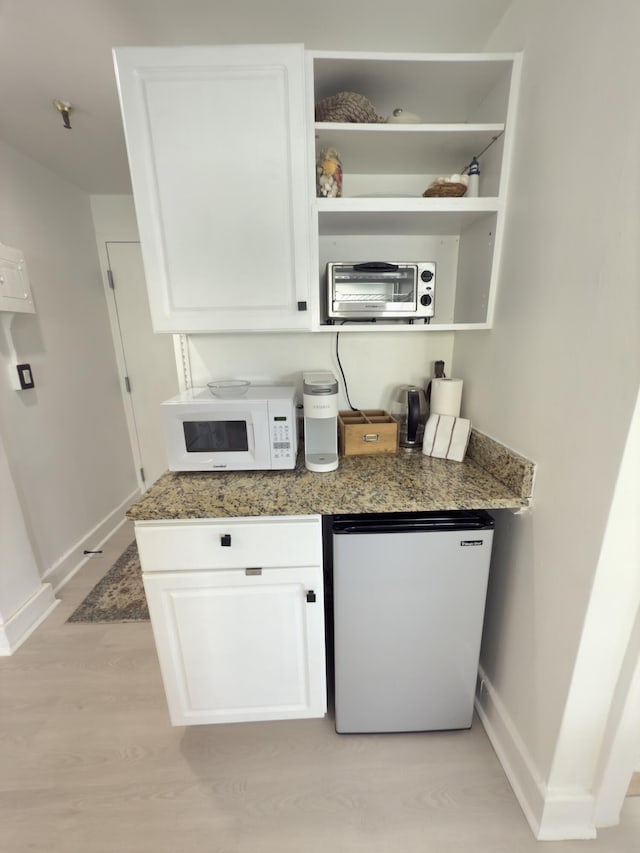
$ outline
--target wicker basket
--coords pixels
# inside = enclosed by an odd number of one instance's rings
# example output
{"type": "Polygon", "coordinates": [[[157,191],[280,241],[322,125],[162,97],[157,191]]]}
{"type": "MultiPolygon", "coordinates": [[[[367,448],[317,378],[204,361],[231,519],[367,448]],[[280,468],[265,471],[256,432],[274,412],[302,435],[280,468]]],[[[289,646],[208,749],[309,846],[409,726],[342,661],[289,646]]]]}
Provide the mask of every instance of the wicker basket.
{"type": "Polygon", "coordinates": [[[423,197],[461,197],[467,192],[467,185],[463,183],[451,182],[445,183],[433,183],[422,193],[423,197]]]}
{"type": "Polygon", "coordinates": [[[351,92],[340,92],[335,95],[323,99],[315,105],[315,120],[319,122],[365,123],[381,123],[383,119],[369,100],[362,94],[351,92]]]}

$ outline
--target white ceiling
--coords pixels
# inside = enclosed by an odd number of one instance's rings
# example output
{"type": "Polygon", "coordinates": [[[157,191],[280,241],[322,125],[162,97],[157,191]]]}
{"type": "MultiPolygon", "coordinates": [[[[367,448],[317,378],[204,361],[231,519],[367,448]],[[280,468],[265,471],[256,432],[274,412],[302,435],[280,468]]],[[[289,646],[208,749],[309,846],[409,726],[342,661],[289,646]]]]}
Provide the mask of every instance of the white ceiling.
{"type": "Polygon", "coordinates": [[[302,42],[310,49],[417,51],[479,51],[512,0],[365,0],[151,0],[0,0],[0,139],[90,193],[118,194],[131,192],[111,51],[114,46],[151,45],[302,42]],[[52,103],[53,99],[72,102],[71,130],[64,129],[62,119],[52,103]]]}

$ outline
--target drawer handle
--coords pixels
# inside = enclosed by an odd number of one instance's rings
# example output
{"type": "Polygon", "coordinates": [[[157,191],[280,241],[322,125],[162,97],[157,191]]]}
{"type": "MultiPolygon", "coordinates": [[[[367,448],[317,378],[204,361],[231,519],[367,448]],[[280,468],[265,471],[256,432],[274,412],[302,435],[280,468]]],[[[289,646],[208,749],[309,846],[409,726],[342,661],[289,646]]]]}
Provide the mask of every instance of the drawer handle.
{"type": "Polygon", "coordinates": [[[362,437],[363,442],[376,442],[380,440],[380,434],[368,433],[370,434],[364,434],[362,437]]]}
{"type": "Polygon", "coordinates": [[[231,546],[231,538],[230,534],[223,534],[220,538],[220,545],[228,547],[231,546]]]}
{"type": "Polygon", "coordinates": [[[248,576],[258,576],[262,575],[262,568],[256,567],[254,568],[245,568],[245,575],[248,576]]]}

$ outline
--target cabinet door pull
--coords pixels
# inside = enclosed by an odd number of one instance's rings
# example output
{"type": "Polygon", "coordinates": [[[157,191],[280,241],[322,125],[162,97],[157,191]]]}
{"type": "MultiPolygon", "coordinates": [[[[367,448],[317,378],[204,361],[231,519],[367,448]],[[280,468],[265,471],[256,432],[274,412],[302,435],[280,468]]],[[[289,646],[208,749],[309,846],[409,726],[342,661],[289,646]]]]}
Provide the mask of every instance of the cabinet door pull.
{"type": "Polygon", "coordinates": [[[313,590],[309,590],[306,594],[306,599],[308,603],[315,603],[316,601],[316,595],[314,591],[313,590]]]}
{"type": "Polygon", "coordinates": [[[231,546],[231,538],[230,534],[223,534],[220,538],[220,545],[223,546],[227,546],[227,547],[231,546]]]}

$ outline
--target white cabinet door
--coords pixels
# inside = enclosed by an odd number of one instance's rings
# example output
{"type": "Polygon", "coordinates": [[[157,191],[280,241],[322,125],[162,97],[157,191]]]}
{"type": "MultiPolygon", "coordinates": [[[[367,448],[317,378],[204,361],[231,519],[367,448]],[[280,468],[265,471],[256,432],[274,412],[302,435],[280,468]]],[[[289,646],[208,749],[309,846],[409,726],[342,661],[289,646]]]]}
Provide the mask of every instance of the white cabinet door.
{"type": "Polygon", "coordinates": [[[314,717],[322,717],[326,711],[323,587],[322,568],[318,566],[298,568],[242,569],[201,572],[144,573],[143,577],[172,723],[182,725],[314,717]]]}
{"type": "Polygon", "coordinates": [[[309,292],[310,182],[306,143],[304,55],[303,45],[259,45],[244,47],[176,47],[124,48],[114,51],[134,195],[154,329],[163,332],[302,329],[310,327],[309,292]]]}

